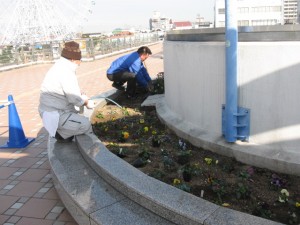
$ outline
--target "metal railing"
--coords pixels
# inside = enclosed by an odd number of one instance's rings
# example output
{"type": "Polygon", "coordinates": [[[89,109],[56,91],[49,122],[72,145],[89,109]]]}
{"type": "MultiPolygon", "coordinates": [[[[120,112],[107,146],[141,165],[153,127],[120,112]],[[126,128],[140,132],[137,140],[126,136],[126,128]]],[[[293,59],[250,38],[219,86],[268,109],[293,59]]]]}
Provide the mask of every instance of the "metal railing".
{"type": "MultiPolygon", "coordinates": [[[[142,33],[123,37],[98,37],[78,39],[74,40],[79,43],[82,53],[82,57],[91,60],[95,60],[96,56],[108,54],[114,52],[155,42],[159,40],[157,33],[142,33]]],[[[64,43],[48,43],[42,44],[38,43],[34,45],[12,46],[3,46],[0,50],[0,67],[19,65],[31,63],[44,62],[52,61],[59,58],[64,43]]]]}

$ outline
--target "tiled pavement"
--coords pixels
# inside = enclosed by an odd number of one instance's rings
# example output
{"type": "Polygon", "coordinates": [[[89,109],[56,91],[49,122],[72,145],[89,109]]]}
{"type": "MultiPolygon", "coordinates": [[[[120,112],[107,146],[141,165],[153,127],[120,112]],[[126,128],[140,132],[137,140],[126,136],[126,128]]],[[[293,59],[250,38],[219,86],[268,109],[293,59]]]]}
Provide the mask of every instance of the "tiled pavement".
{"type": "MultiPolygon", "coordinates": [[[[26,138],[35,138],[35,141],[25,148],[4,149],[0,149],[0,224],[7,225],[73,225],[77,224],[62,204],[53,185],[51,178],[50,168],[47,155],[47,142],[48,134],[42,126],[42,122],[38,114],[39,89],[42,81],[51,64],[40,64],[17,69],[0,72],[0,101],[7,100],[7,95],[12,95],[20,118],[26,138]]],[[[91,62],[83,62],[77,72],[80,88],[89,96],[94,96],[111,89],[111,82],[106,79],[105,72],[109,65],[118,55],[91,62]]],[[[150,46],[153,54],[146,62],[150,73],[154,78],[157,73],[163,71],[162,48],[162,43],[150,46]]],[[[5,145],[9,138],[8,107],[0,109],[0,145],[5,145]]]]}

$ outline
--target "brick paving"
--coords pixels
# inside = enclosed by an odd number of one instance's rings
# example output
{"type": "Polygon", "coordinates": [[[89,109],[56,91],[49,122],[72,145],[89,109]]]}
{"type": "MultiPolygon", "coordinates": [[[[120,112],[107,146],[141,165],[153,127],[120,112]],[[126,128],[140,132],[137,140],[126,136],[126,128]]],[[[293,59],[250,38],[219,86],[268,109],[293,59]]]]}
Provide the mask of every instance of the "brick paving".
{"type": "MultiPolygon", "coordinates": [[[[26,138],[36,138],[31,144],[24,148],[0,149],[0,224],[7,225],[73,225],[77,224],[68,212],[59,198],[52,182],[50,168],[47,153],[47,144],[48,134],[43,127],[41,119],[38,113],[39,89],[42,81],[51,64],[41,64],[0,72],[0,101],[7,100],[8,95],[12,95],[26,138]]],[[[106,77],[105,73],[111,62],[120,55],[116,55],[91,62],[83,62],[78,69],[77,74],[80,87],[88,96],[92,96],[100,94],[111,89],[111,83],[106,77]]],[[[153,55],[146,61],[149,72],[154,78],[157,73],[163,71],[162,44],[159,43],[149,47],[152,51],[153,55]]],[[[0,109],[0,145],[6,144],[9,138],[8,107],[0,109]]]]}

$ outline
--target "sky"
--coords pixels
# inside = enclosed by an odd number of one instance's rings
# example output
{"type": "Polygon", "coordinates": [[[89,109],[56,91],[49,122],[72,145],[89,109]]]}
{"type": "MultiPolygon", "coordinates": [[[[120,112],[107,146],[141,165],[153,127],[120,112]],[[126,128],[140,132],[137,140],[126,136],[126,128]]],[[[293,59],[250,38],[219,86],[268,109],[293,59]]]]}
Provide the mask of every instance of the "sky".
{"type": "Polygon", "coordinates": [[[130,28],[143,29],[149,29],[149,20],[155,11],[159,11],[161,15],[170,18],[174,21],[195,21],[198,14],[206,20],[213,22],[213,16],[215,0],[143,0],[95,0],[95,4],[92,9],[92,13],[87,16],[87,21],[83,25],[83,32],[109,32],[117,28],[122,28],[126,29],[130,28]]]}

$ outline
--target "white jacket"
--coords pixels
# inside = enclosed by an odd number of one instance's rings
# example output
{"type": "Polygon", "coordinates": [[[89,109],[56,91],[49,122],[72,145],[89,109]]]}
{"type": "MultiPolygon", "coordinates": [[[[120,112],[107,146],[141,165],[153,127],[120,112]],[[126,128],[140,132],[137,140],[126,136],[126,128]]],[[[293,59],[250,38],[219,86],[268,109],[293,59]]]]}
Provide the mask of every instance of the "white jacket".
{"type": "Polygon", "coordinates": [[[62,113],[71,112],[78,113],[74,106],[81,107],[84,103],[84,99],[82,98],[75,71],[78,65],[62,57],[52,66],[52,67],[47,73],[41,86],[40,94],[39,113],[42,118],[44,126],[51,136],[55,136],[56,131],[58,127],[59,117],[62,113]]]}
{"type": "Polygon", "coordinates": [[[40,95],[39,112],[42,117],[44,111],[52,112],[53,111],[58,111],[59,114],[66,112],[77,112],[74,106],[81,107],[84,103],[84,99],[82,99],[80,90],[75,72],[78,65],[62,57],[52,66],[52,67],[47,73],[41,86],[40,95]]]}

